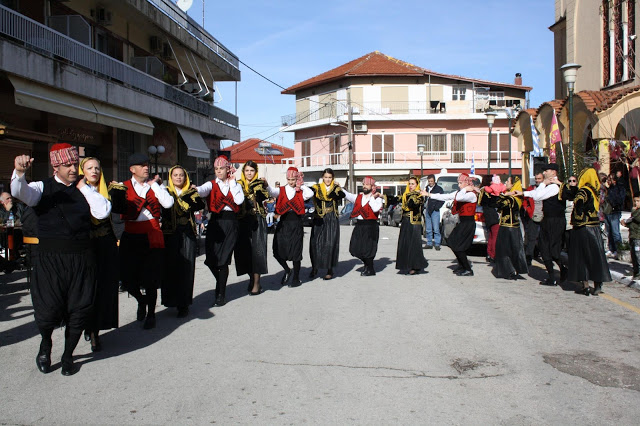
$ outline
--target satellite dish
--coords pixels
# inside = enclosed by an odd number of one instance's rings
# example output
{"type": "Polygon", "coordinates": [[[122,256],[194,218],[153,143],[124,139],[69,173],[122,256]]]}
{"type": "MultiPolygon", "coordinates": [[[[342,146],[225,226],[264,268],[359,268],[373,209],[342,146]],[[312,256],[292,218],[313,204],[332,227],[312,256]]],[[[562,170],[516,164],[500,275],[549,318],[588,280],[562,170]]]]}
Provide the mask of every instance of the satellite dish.
{"type": "Polygon", "coordinates": [[[193,0],[177,0],[176,4],[183,12],[187,12],[190,7],[192,6],[193,2],[193,0]]]}

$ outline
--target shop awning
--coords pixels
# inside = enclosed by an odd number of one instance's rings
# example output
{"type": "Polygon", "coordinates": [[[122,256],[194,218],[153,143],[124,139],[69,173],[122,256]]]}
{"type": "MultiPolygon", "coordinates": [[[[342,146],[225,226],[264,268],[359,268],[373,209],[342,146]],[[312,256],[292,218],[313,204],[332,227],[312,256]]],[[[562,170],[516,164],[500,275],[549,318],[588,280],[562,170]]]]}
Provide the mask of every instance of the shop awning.
{"type": "Polygon", "coordinates": [[[188,149],[187,155],[192,157],[210,159],[210,150],[207,146],[203,138],[199,132],[179,126],[177,128],[188,149]]]}
{"type": "Polygon", "coordinates": [[[153,134],[154,126],[148,117],[143,115],[77,95],[15,76],[9,75],[9,79],[14,87],[16,105],[22,106],[82,120],[149,135],[153,134]]]}
{"type": "Polygon", "coordinates": [[[108,126],[131,131],[143,134],[152,135],[153,133],[154,127],[151,121],[147,116],[129,111],[103,103],[95,101],[92,101],[97,111],[97,122],[108,126]]]}

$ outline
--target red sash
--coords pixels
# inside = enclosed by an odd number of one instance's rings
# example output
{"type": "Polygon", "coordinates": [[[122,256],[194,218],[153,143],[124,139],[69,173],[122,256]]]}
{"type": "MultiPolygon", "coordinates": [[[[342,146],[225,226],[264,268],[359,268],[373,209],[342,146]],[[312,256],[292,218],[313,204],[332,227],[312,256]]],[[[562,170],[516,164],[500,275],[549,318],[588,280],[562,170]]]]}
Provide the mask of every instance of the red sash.
{"type": "Polygon", "coordinates": [[[355,218],[359,216],[366,220],[377,219],[379,215],[379,211],[374,213],[368,201],[363,207],[362,204],[362,194],[359,194],[355,201],[353,210],[350,217],[355,218]]]}
{"type": "Polygon", "coordinates": [[[239,205],[234,202],[233,196],[230,188],[226,195],[220,190],[219,186],[215,180],[211,180],[212,188],[211,192],[209,196],[209,210],[215,213],[219,213],[223,211],[224,207],[227,206],[231,208],[233,212],[238,213],[240,209],[239,205]]]}
{"type": "Polygon", "coordinates": [[[276,204],[276,213],[279,215],[283,215],[289,211],[294,211],[297,215],[301,216],[305,214],[304,200],[302,195],[302,191],[297,191],[292,199],[288,199],[284,185],[280,189],[280,193],[277,199],[276,204]]]}
{"type": "Polygon", "coordinates": [[[123,183],[127,187],[126,198],[126,213],[120,216],[122,219],[128,221],[135,221],[139,216],[143,209],[149,210],[155,219],[159,219],[161,214],[161,207],[153,189],[149,188],[146,194],[145,198],[138,196],[133,187],[131,180],[128,180],[123,183]]]}

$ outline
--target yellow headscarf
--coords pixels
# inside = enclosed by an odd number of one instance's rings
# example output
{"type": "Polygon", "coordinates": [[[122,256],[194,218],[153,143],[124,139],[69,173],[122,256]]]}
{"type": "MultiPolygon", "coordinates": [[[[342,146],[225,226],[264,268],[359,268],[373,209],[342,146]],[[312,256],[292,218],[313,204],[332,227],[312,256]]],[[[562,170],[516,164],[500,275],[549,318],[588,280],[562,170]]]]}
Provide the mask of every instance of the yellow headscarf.
{"type": "Polygon", "coordinates": [[[594,202],[595,211],[599,211],[599,203],[600,181],[597,173],[595,169],[591,168],[585,168],[580,174],[578,181],[578,188],[586,188],[592,191],[594,202]]]}
{"type": "Polygon", "coordinates": [[[168,190],[171,195],[176,199],[177,205],[185,211],[188,211],[189,207],[188,203],[183,200],[178,196],[177,191],[171,177],[173,171],[177,168],[182,169],[185,175],[185,181],[183,186],[182,193],[184,194],[185,191],[189,190],[190,186],[191,186],[189,176],[185,168],[179,165],[174,165],[176,166],[171,167],[168,174],[168,190]]]}
{"type": "Polygon", "coordinates": [[[335,184],[335,179],[332,178],[329,188],[328,192],[327,189],[323,179],[321,177],[321,180],[318,185],[320,188],[322,195],[322,200],[326,201],[328,200],[327,193],[331,193],[333,191],[335,184]]]}
{"type": "MultiPolygon", "coordinates": [[[[403,210],[408,211],[408,207],[406,207],[407,203],[407,199],[409,195],[412,191],[410,190],[409,183],[408,183],[402,196],[402,206],[403,210]]],[[[414,176],[410,176],[408,180],[415,179],[418,183],[417,189],[418,188],[419,188],[420,181],[414,176]]]]}
{"type": "Polygon", "coordinates": [[[241,175],[240,179],[240,183],[242,187],[245,194],[245,195],[249,193],[249,186],[254,180],[258,179],[258,166],[259,165],[255,164],[255,167],[251,164],[250,167],[255,168],[256,172],[253,179],[250,181],[247,180],[244,173],[245,167],[247,166],[248,162],[246,162],[242,167],[241,175]]]}
{"type": "Polygon", "coordinates": [[[87,161],[92,160],[96,161],[100,167],[100,176],[98,184],[98,192],[104,197],[108,200],[110,200],[110,198],[107,187],[102,170],[102,167],[100,166],[100,162],[97,158],[93,157],[86,157],[81,160],[80,164],[79,171],[78,170],[79,175],[84,175],[83,168],[87,161]]]}
{"type": "MultiPolygon", "coordinates": [[[[510,191],[522,191],[522,184],[519,178],[517,177],[513,177],[513,183],[512,187],[510,191]]],[[[515,199],[518,205],[518,209],[522,207],[523,200],[522,197],[518,196],[514,196],[515,199]]]]}

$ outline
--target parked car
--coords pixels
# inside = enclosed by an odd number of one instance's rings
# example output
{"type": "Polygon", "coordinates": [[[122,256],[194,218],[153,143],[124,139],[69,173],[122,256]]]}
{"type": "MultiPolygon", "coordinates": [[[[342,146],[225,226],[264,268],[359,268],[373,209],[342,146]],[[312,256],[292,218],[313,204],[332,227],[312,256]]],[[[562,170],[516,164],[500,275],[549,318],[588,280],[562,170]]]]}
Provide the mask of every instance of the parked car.
{"type": "Polygon", "coordinates": [[[305,201],[304,206],[305,204],[305,213],[302,220],[304,226],[308,227],[312,227],[314,218],[315,207],[312,199],[310,199],[305,201]]]}
{"type": "Polygon", "coordinates": [[[353,210],[354,204],[355,203],[347,202],[342,208],[339,214],[339,224],[342,225],[354,225],[354,220],[351,219],[350,216],[353,210]]]}
{"type": "MultiPolygon", "coordinates": [[[[453,201],[449,201],[444,204],[440,210],[441,226],[441,232],[444,245],[446,240],[459,220],[458,216],[451,213],[453,201]]],[[[479,244],[483,245],[487,244],[488,236],[488,231],[485,224],[483,209],[479,204],[476,208],[475,220],[476,222],[476,228],[473,241],[473,244],[479,244]]],[[[435,175],[436,183],[443,188],[444,193],[450,193],[459,190],[457,180],[459,173],[448,173],[446,169],[442,169],[441,173],[435,175]]],[[[427,177],[421,179],[421,188],[426,187],[427,177]]],[[[473,178],[480,178],[478,175],[469,174],[473,178]]]]}
{"type": "MultiPolygon", "coordinates": [[[[403,209],[402,211],[402,204],[397,204],[394,208],[390,219],[390,223],[394,226],[398,227],[401,225],[403,209]]],[[[422,235],[424,235],[425,229],[424,219],[423,221],[422,226],[422,235]]],[[[423,215],[423,219],[424,217],[424,213],[420,213],[423,215]]]]}

